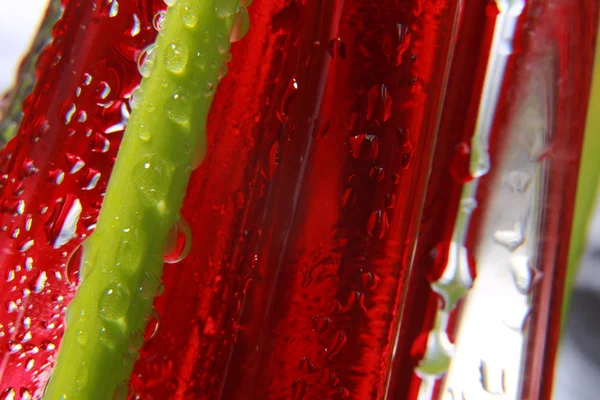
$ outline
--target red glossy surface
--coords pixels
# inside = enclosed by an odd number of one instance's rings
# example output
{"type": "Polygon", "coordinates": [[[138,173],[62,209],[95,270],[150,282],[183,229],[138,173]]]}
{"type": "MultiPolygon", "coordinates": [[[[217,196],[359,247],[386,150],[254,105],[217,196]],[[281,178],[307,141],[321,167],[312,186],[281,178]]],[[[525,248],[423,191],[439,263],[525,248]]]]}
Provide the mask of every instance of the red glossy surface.
{"type": "Polygon", "coordinates": [[[24,118],[18,135],[2,152],[0,193],[1,197],[0,234],[0,360],[0,398],[26,399],[39,396],[49,375],[64,327],[64,311],[76,288],[67,281],[66,266],[71,255],[94,226],[122,133],[120,128],[108,129],[123,120],[122,109],[127,103],[126,98],[140,81],[136,60],[143,48],[154,40],[156,32],[152,26],[152,20],[157,11],[165,6],[162,1],[121,2],[116,16],[109,17],[110,4],[104,1],[83,1],[69,0],[61,19],[54,27],[54,40],[41,54],[37,67],[39,81],[24,105],[24,118]],[[134,30],[136,17],[139,21],[139,31],[134,30]],[[76,215],[79,208],[79,219],[69,219],[76,215]]]}
{"type": "MultiPolygon", "coordinates": [[[[480,96],[496,9],[480,1],[440,0],[255,0],[249,9],[252,24],[249,34],[232,48],[233,58],[210,111],[207,158],[193,175],[182,213],[192,229],[192,252],[180,263],[165,266],[164,293],[156,299],[156,317],[146,332],[146,341],[130,382],[139,399],[341,399],[416,398],[420,382],[413,369],[422,356],[439,299],[429,286],[443,270],[444,250],[452,232],[462,184],[472,179],[468,173],[469,142],[480,96]]],[[[7,277],[0,291],[0,312],[2,357],[0,390],[19,392],[21,387],[39,394],[51,366],[62,329],[64,309],[73,292],[77,266],[67,261],[94,223],[122,131],[110,127],[122,121],[126,98],[139,81],[135,63],[140,52],[156,35],[150,23],[163,1],[120,2],[118,15],[109,19],[107,6],[70,1],[62,21],[57,25],[55,44],[41,56],[40,81],[28,102],[19,136],[3,151],[2,216],[2,271],[7,277]],[[52,248],[76,198],[82,209],[75,237],[57,249],[52,248]],[[140,22],[141,32],[131,36],[135,12],[140,22]],[[77,105],[70,123],[65,123],[71,104],[77,105]],[[31,238],[35,242],[26,252],[17,251],[31,238]],[[104,81],[112,90],[103,99],[104,81]],[[31,256],[31,272],[24,267],[31,256]],[[88,189],[99,172],[99,182],[88,189]],[[93,78],[86,87],[86,72],[93,78]]],[[[548,398],[556,339],[569,226],[585,108],[588,90],[597,13],[580,14],[597,6],[592,0],[577,8],[571,0],[528,1],[492,139],[492,162],[501,151],[503,110],[510,110],[510,84],[539,43],[557,42],[558,99],[554,149],[546,154],[553,159],[544,229],[548,234],[540,246],[545,279],[537,288],[524,398],[548,398]],[[582,49],[575,60],[569,52],[582,49]]],[[[486,177],[476,200],[486,209],[486,177]]],[[[478,210],[468,244],[477,245],[478,210]]]]}

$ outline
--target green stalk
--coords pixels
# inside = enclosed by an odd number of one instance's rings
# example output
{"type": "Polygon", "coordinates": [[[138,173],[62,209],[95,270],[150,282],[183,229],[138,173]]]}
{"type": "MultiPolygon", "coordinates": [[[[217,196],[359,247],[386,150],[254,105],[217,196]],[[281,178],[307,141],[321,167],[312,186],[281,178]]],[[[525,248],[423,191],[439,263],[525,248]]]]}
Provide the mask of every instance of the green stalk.
{"type": "MultiPolygon", "coordinates": [[[[134,93],[134,106],[109,184],[95,233],[85,242],[80,273],[81,284],[67,311],[66,328],[55,367],[43,399],[118,399],[127,397],[129,377],[143,341],[143,330],[152,311],[152,304],[160,283],[164,257],[170,230],[178,223],[180,210],[194,160],[204,155],[206,143],[205,133],[207,116],[221,70],[230,46],[230,32],[239,9],[238,0],[178,0],[168,11],[154,50],[150,52],[142,69],[143,79],[139,90],[134,93]]],[[[242,8],[240,17],[245,23],[247,15],[242,8]]]]}

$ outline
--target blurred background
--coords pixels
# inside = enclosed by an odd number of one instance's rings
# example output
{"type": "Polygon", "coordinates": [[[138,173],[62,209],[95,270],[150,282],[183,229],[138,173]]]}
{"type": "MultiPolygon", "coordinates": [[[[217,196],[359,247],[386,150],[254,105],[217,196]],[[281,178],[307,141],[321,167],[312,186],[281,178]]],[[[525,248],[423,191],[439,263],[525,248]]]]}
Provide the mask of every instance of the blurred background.
{"type": "MultiPolygon", "coordinates": [[[[566,328],[561,347],[555,382],[554,400],[595,400],[600,398],[600,341],[598,335],[600,328],[600,209],[596,206],[596,211],[590,222],[587,250],[581,261],[581,268],[573,295],[566,328]]],[[[23,54],[26,50],[45,10],[47,0],[22,0],[18,2],[9,1],[3,2],[0,17],[0,93],[4,92],[12,84],[17,66],[23,54]]]]}

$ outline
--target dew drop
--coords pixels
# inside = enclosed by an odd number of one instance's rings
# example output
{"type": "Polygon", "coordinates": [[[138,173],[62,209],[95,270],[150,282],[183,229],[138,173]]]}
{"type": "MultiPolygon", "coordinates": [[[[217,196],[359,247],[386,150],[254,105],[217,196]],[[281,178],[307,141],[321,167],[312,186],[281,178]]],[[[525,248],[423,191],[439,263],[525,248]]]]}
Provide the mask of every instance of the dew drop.
{"type": "Polygon", "coordinates": [[[331,361],[331,359],[337,355],[345,345],[347,341],[347,337],[344,331],[340,331],[336,333],[330,346],[326,349],[327,353],[327,360],[331,361]]]}
{"type": "Polygon", "coordinates": [[[104,345],[110,349],[114,349],[116,344],[117,331],[112,324],[108,324],[100,328],[99,337],[100,342],[104,345]]]}
{"type": "Polygon", "coordinates": [[[225,19],[231,16],[237,11],[236,8],[236,1],[226,0],[224,1],[219,1],[215,7],[216,14],[219,19],[225,19]]]}
{"type": "Polygon", "coordinates": [[[191,102],[190,102],[186,92],[182,89],[180,89],[172,95],[166,102],[164,106],[164,110],[168,118],[172,121],[181,125],[185,126],[189,125],[189,120],[191,112],[192,106],[191,102]]]}
{"type": "Polygon", "coordinates": [[[143,345],[144,341],[144,335],[142,331],[138,329],[131,332],[128,339],[128,351],[131,353],[135,353],[139,351],[143,345]]]}
{"type": "Polygon", "coordinates": [[[197,25],[198,17],[197,2],[190,0],[183,0],[183,4],[179,7],[180,15],[182,21],[185,26],[189,28],[193,28],[197,25]]]}
{"type": "Polygon", "coordinates": [[[167,47],[164,54],[164,59],[166,67],[170,72],[177,74],[181,74],[185,69],[188,62],[189,56],[189,51],[188,47],[183,40],[178,39],[170,43],[167,47]]]}
{"type": "Polygon", "coordinates": [[[79,245],[75,251],[73,252],[66,265],[66,275],[67,281],[70,285],[75,286],[79,285],[80,269],[83,252],[83,246],[79,245]]]}
{"type": "Polygon", "coordinates": [[[161,158],[151,155],[143,158],[134,168],[132,172],[132,179],[133,183],[143,199],[152,204],[165,206],[164,202],[166,201],[169,190],[169,186],[171,182],[174,171],[174,167],[161,158]]]}
{"type": "Polygon", "coordinates": [[[154,28],[156,31],[160,31],[164,28],[165,20],[167,14],[165,10],[161,10],[154,15],[152,23],[154,28]]]}
{"type": "Polygon", "coordinates": [[[346,46],[342,39],[338,37],[333,39],[329,41],[328,45],[327,50],[330,56],[334,59],[338,58],[342,60],[346,58],[346,46]]]}
{"type": "Polygon", "coordinates": [[[234,20],[231,32],[230,38],[230,42],[233,43],[238,41],[242,39],[246,35],[249,30],[250,26],[250,18],[248,12],[246,8],[242,7],[236,16],[234,20]]]}
{"type": "Polygon", "coordinates": [[[177,0],[164,0],[164,3],[169,7],[171,7],[175,5],[176,1],[177,0]]]}
{"type": "Polygon", "coordinates": [[[144,77],[149,77],[154,67],[155,62],[156,58],[156,44],[151,44],[144,49],[140,55],[137,62],[138,68],[139,73],[144,77]]]}
{"type": "Polygon", "coordinates": [[[144,334],[144,340],[147,341],[151,339],[155,336],[158,331],[160,325],[160,321],[159,316],[156,310],[156,309],[153,308],[148,321],[146,327],[144,334]]]}
{"type": "Polygon", "coordinates": [[[167,243],[167,248],[164,257],[164,261],[169,264],[177,263],[185,258],[189,252],[192,245],[191,230],[185,219],[181,218],[169,231],[169,235],[167,243]]]}
{"type": "Polygon", "coordinates": [[[15,400],[16,398],[16,392],[14,388],[10,387],[9,387],[5,389],[0,394],[0,400],[15,400]]]}
{"type": "Polygon", "coordinates": [[[75,387],[76,391],[80,392],[80,391],[84,390],[88,383],[89,379],[89,369],[87,364],[84,360],[77,369],[75,376],[75,387]]]}
{"type": "Polygon", "coordinates": [[[110,18],[116,17],[118,13],[119,9],[119,4],[117,0],[112,0],[112,4],[109,10],[109,14],[108,14],[110,18]]]}
{"type": "Polygon", "coordinates": [[[284,94],[282,98],[280,106],[278,111],[277,116],[282,123],[288,122],[288,115],[290,106],[297,93],[299,89],[299,86],[296,78],[292,78],[288,85],[284,94]]]}
{"type": "Polygon", "coordinates": [[[130,296],[128,291],[123,285],[112,283],[103,293],[99,301],[99,311],[101,318],[107,321],[115,321],[125,316],[129,306],[130,300],[130,296]]]}
{"type": "Polygon", "coordinates": [[[134,20],[132,28],[130,34],[133,38],[134,37],[140,33],[140,21],[138,16],[134,12],[133,16],[133,20],[134,20]]]}
{"type": "Polygon", "coordinates": [[[356,159],[369,160],[374,160],[378,158],[379,152],[379,139],[375,135],[371,134],[359,134],[349,138],[348,142],[352,156],[356,159]]]}
{"type": "Polygon", "coordinates": [[[302,400],[304,397],[307,391],[307,383],[305,380],[301,379],[297,379],[292,383],[291,387],[292,391],[292,400],[302,400]]]}

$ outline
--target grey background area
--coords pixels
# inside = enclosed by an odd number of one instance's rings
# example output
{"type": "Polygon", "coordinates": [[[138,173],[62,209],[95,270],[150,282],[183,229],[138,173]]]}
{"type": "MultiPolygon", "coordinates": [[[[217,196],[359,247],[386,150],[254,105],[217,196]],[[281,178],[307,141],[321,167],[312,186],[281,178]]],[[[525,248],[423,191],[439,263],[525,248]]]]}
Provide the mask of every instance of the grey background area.
{"type": "MultiPolygon", "coordinates": [[[[582,269],[573,298],[565,336],[561,348],[555,383],[554,400],[600,400],[600,241],[600,212],[597,212],[591,224],[588,250],[582,262],[582,269]]],[[[33,34],[37,27],[44,11],[47,0],[22,0],[18,1],[4,0],[0,14],[0,92],[4,92],[13,80],[16,67],[23,53],[28,47],[33,34]]]]}

